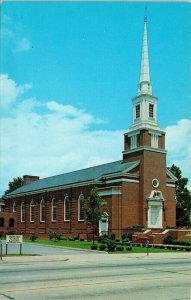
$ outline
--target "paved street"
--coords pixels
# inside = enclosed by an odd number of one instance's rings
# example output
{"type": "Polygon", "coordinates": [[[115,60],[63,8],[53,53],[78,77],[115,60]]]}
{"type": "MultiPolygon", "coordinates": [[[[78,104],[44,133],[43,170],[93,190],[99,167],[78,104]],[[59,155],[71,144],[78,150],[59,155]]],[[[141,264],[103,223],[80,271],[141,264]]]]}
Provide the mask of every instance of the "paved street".
{"type": "MultiPolygon", "coordinates": [[[[43,245],[39,245],[35,243],[23,243],[22,246],[22,253],[25,254],[29,254],[48,255],[59,255],[72,254],[83,253],[94,254],[92,251],[74,250],[61,247],[55,245],[54,247],[43,245]]],[[[20,252],[20,245],[18,244],[9,244],[8,247],[8,254],[19,254],[20,252]]],[[[2,241],[3,245],[3,254],[7,253],[6,252],[6,244],[5,240],[2,241]]]]}
{"type": "Polygon", "coordinates": [[[106,299],[149,300],[153,299],[160,300],[190,300],[191,292],[190,294],[191,257],[189,253],[173,253],[149,254],[148,258],[145,254],[128,254],[112,255],[103,253],[99,254],[90,252],[82,253],[73,251],[60,255],[54,255],[22,257],[5,257],[0,263],[0,299],[17,299],[15,300],[30,299],[40,300],[47,299],[106,299]]]}

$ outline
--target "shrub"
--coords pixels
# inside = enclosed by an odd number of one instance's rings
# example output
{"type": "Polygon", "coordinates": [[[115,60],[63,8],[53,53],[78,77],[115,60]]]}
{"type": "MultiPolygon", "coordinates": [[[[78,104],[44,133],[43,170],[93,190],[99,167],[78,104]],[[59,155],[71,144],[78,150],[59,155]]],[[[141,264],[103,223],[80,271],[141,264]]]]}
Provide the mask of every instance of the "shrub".
{"type": "Polygon", "coordinates": [[[96,244],[92,245],[91,246],[92,251],[93,250],[97,250],[98,246],[99,245],[94,245],[96,244]]]}
{"type": "Polygon", "coordinates": [[[0,239],[5,237],[5,234],[2,232],[0,232],[0,239]]]}
{"type": "Polygon", "coordinates": [[[166,248],[163,244],[162,246],[161,244],[160,249],[165,249],[166,248]]]}
{"type": "Polygon", "coordinates": [[[144,228],[144,225],[140,224],[136,224],[132,226],[134,227],[132,228],[140,229],[144,228]]]}
{"type": "Polygon", "coordinates": [[[126,248],[127,251],[131,251],[132,249],[132,245],[128,246],[126,248]]]}
{"type": "Polygon", "coordinates": [[[120,245],[117,245],[116,248],[117,251],[123,251],[124,249],[124,247],[120,245]]]}
{"type": "Polygon", "coordinates": [[[49,240],[52,240],[54,238],[55,234],[55,232],[51,229],[50,228],[48,232],[49,240]]]}
{"type": "Polygon", "coordinates": [[[107,247],[108,251],[114,252],[115,248],[116,248],[116,244],[115,241],[108,241],[107,243],[107,247]]]}
{"type": "Polygon", "coordinates": [[[101,244],[108,244],[106,243],[110,240],[106,239],[103,239],[101,242],[101,244]]]}
{"type": "Polygon", "coordinates": [[[128,234],[126,233],[122,235],[122,240],[126,240],[124,239],[128,238],[128,234]]]}
{"type": "Polygon", "coordinates": [[[103,251],[107,248],[107,245],[105,244],[101,244],[99,247],[100,250],[103,251]]]}
{"type": "Polygon", "coordinates": [[[163,243],[166,244],[173,244],[174,240],[175,240],[173,236],[169,235],[168,236],[164,238],[163,243]]]}
{"type": "Polygon", "coordinates": [[[84,241],[84,238],[80,238],[80,241],[84,241]]]}
{"type": "Polygon", "coordinates": [[[63,240],[64,238],[62,234],[63,233],[60,233],[56,234],[56,239],[59,240],[63,240]]]}
{"type": "Polygon", "coordinates": [[[123,240],[122,245],[126,246],[130,246],[132,244],[129,242],[124,242],[123,240]]]}
{"type": "Polygon", "coordinates": [[[133,232],[129,232],[127,237],[128,237],[129,240],[132,241],[132,237],[134,233],[133,232]]]}
{"type": "Polygon", "coordinates": [[[122,235],[122,240],[127,240],[132,241],[132,237],[134,233],[132,232],[128,232],[130,233],[126,233],[122,235]]]}
{"type": "Polygon", "coordinates": [[[127,238],[126,238],[122,240],[123,243],[128,242],[129,242],[131,241],[127,238]]]}
{"type": "Polygon", "coordinates": [[[110,238],[111,240],[115,240],[116,238],[115,234],[111,234],[110,238]]]}
{"type": "Polygon", "coordinates": [[[108,235],[106,234],[103,235],[98,237],[98,242],[102,243],[102,241],[104,241],[108,239],[108,235]]]}
{"type": "Polygon", "coordinates": [[[35,232],[32,232],[31,237],[30,235],[30,239],[33,243],[34,242],[37,240],[38,236],[39,235],[35,232]]]}
{"type": "Polygon", "coordinates": [[[174,239],[173,244],[185,246],[191,246],[191,241],[185,240],[175,240],[174,239]]]}

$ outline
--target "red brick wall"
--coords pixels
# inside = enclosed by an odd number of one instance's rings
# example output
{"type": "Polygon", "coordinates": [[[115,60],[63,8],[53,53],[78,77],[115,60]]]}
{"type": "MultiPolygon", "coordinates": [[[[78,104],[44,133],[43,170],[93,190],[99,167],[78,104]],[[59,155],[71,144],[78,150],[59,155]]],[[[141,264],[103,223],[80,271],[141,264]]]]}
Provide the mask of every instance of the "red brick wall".
{"type": "Polygon", "coordinates": [[[139,183],[137,183],[123,182],[122,189],[122,205],[121,209],[122,219],[122,229],[124,229],[128,227],[130,227],[136,224],[139,224],[139,183]]]}

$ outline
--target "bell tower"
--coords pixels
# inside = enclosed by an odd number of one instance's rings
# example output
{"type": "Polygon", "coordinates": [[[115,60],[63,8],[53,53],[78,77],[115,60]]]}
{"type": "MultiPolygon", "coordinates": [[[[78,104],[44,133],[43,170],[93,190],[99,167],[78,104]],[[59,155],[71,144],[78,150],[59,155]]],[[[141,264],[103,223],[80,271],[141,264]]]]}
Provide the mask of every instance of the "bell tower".
{"type": "Polygon", "coordinates": [[[158,99],[152,94],[152,83],[150,78],[149,63],[148,46],[147,23],[147,19],[145,16],[144,21],[144,26],[141,63],[140,77],[137,94],[132,100],[133,104],[133,121],[131,126],[128,131],[124,136],[124,142],[123,161],[127,162],[135,160],[140,160],[139,173],[140,180],[139,189],[139,224],[149,228],[163,228],[165,220],[163,215],[164,201],[166,194],[166,161],[165,138],[165,133],[160,130],[157,119],[157,103],[158,99]],[[151,213],[151,207],[153,207],[153,213],[151,213]],[[157,195],[157,198],[156,198],[152,195],[157,195]]]}

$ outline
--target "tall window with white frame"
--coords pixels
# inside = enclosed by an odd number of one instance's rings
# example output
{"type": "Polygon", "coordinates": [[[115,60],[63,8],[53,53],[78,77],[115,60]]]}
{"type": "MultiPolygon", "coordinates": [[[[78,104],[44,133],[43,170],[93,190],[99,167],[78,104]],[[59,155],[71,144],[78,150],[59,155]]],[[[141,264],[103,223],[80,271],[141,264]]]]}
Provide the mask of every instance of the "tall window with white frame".
{"type": "Polygon", "coordinates": [[[83,193],[81,193],[78,199],[78,221],[84,221],[84,198],[85,200],[83,193]]]}
{"type": "Polygon", "coordinates": [[[66,195],[66,197],[64,199],[64,220],[65,222],[69,222],[70,220],[70,201],[68,195],[66,195]]]}
{"type": "Polygon", "coordinates": [[[33,199],[30,203],[30,222],[33,223],[34,223],[35,217],[35,204],[33,199]]]}
{"type": "Polygon", "coordinates": [[[132,137],[131,135],[131,149],[133,149],[137,147],[137,135],[133,135],[132,137]]]}
{"type": "Polygon", "coordinates": [[[25,221],[25,203],[23,200],[21,203],[21,223],[24,223],[25,221]]]}
{"type": "Polygon", "coordinates": [[[43,198],[42,197],[40,204],[40,222],[45,222],[45,202],[43,198]]]}
{"type": "Polygon", "coordinates": [[[16,211],[16,203],[14,201],[13,206],[13,213],[17,212],[16,211]]]}
{"type": "Polygon", "coordinates": [[[51,214],[51,220],[52,222],[56,222],[57,216],[57,202],[55,198],[53,197],[52,201],[51,214]]]}
{"type": "Polygon", "coordinates": [[[149,106],[149,118],[154,118],[154,105],[150,103],[149,106]]]}

